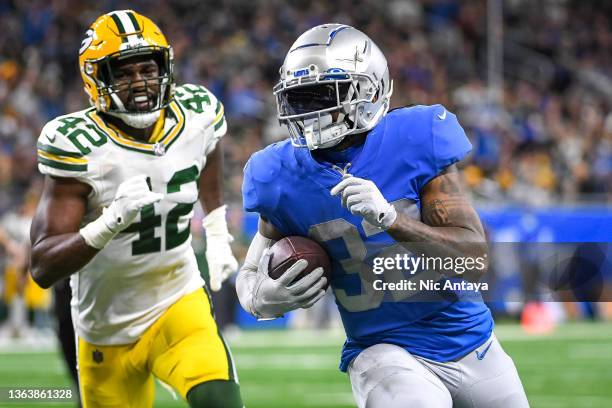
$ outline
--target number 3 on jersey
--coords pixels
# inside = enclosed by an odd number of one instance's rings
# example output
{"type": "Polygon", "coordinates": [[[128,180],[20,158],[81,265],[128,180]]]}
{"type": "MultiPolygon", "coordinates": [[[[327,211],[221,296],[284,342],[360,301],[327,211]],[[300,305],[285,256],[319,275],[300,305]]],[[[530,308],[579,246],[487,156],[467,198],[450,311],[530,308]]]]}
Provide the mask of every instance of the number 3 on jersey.
{"type": "MultiPolygon", "coordinates": [[[[162,226],[162,219],[161,215],[155,213],[155,206],[152,204],[142,208],[140,214],[140,222],[131,225],[122,232],[128,233],[138,233],[140,238],[132,243],[132,255],[141,255],[149,253],[158,252],[161,250],[161,238],[155,236],[155,228],[162,226]]],[[[178,203],[167,214],[165,229],[165,250],[170,250],[182,244],[188,239],[190,231],[190,222],[181,232],[178,225],[180,217],[190,213],[195,203],[178,203]]],[[[173,175],[168,184],[166,193],[168,194],[180,191],[182,185],[192,182],[196,182],[199,174],[197,167],[195,165],[188,168],[178,171],[173,175]]]]}

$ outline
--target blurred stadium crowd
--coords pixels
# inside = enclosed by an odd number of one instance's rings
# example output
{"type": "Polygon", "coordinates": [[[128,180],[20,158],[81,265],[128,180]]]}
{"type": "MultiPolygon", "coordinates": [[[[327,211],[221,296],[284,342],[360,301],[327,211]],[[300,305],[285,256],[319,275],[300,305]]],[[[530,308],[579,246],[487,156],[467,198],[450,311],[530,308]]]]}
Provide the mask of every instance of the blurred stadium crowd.
{"type": "MultiPolygon", "coordinates": [[[[395,87],[392,106],[440,103],[457,112],[475,147],[466,172],[466,181],[487,199],[509,199],[536,204],[591,197],[601,199],[612,194],[612,35],[612,6],[609,2],[554,0],[504,2],[504,82],[502,106],[494,103],[487,96],[487,1],[422,0],[364,1],[258,1],[234,0],[221,2],[180,0],[176,1],[132,1],[132,7],[158,22],[175,48],[178,82],[204,83],[225,103],[231,138],[226,143],[230,201],[240,204],[241,167],[252,152],[286,134],[277,124],[271,90],[288,47],[301,32],[322,22],[340,22],[354,25],[370,35],[386,53],[395,87]]],[[[16,206],[31,186],[39,189],[35,142],[43,123],[58,115],[88,107],[76,63],[79,45],[87,26],[100,14],[127,3],[115,1],[36,0],[25,2],[4,0],[0,2],[0,26],[4,26],[0,46],[0,213],[16,206]]]]}
{"type": "MultiPolygon", "coordinates": [[[[232,205],[234,226],[240,225],[242,167],[252,152],[287,135],[278,125],[271,89],[278,77],[278,70],[291,43],[307,28],[326,22],[340,22],[356,26],[374,39],[386,54],[395,86],[392,106],[441,103],[458,115],[475,148],[464,170],[465,180],[479,199],[536,205],[587,200],[608,201],[612,196],[612,3],[604,1],[552,0],[508,0],[503,2],[503,87],[495,99],[487,89],[487,0],[403,0],[377,1],[265,0],[259,1],[141,0],[129,2],[130,7],[156,21],[175,49],[177,81],[204,84],[223,101],[230,130],[225,142],[227,199],[232,205]]],[[[0,158],[0,219],[7,236],[13,226],[30,217],[42,184],[36,168],[36,140],[44,123],[56,116],[88,107],[77,66],[78,49],[86,28],[99,14],[128,5],[114,0],[87,2],[76,0],[0,0],[0,158]]],[[[23,255],[7,246],[4,253],[17,263],[23,255]]]]}

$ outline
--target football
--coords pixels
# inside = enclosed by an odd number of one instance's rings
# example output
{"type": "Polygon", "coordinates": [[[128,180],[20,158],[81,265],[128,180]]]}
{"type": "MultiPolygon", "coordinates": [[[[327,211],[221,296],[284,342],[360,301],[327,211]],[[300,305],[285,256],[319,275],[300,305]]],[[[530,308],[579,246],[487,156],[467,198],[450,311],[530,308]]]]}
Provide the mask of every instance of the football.
{"type": "Polygon", "coordinates": [[[319,267],[323,267],[325,276],[327,277],[327,283],[325,289],[329,286],[331,270],[330,260],[326,251],[316,242],[310,239],[299,236],[290,236],[277,241],[270,249],[271,254],[269,268],[269,276],[273,279],[277,279],[284,274],[289,267],[297,260],[304,259],[308,261],[308,265],[306,269],[299,274],[293,282],[297,281],[319,267]]]}

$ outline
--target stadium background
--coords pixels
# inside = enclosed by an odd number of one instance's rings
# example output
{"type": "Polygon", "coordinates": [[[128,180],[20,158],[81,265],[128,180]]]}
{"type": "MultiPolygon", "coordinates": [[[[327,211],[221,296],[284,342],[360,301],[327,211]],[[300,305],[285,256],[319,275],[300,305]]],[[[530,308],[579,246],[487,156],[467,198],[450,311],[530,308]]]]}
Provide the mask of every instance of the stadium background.
{"type": "MultiPolygon", "coordinates": [[[[289,45],[307,28],[329,21],[354,25],[374,39],[386,54],[394,83],[393,106],[441,103],[457,114],[475,147],[462,171],[493,242],[599,242],[598,269],[605,274],[612,270],[609,244],[612,240],[612,112],[612,3],[608,1],[548,0],[503,0],[279,1],[109,1],[87,2],[68,0],[0,1],[0,241],[0,294],[0,386],[69,386],[69,379],[57,354],[52,333],[54,322],[47,310],[53,300],[22,278],[18,267],[27,258],[24,231],[40,193],[42,179],[36,169],[36,138],[45,122],[61,114],[84,108],[87,104],[76,62],[79,45],[86,28],[101,12],[130,7],[148,16],[160,26],[175,49],[177,81],[205,84],[224,102],[230,132],[225,140],[226,190],[232,232],[239,238],[235,250],[242,259],[256,220],[241,210],[242,167],[252,152],[286,135],[278,125],[271,90],[289,45]]],[[[498,284],[499,300],[490,305],[499,317],[498,337],[516,362],[533,407],[602,407],[612,405],[612,330],[609,303],[543,303],[526,273],[539,273],[537,262],[504,262],[493,274],[498,284]],[[515,322],[521,317],[537,334],[529,334],[515,322]]],[[[300,314],[271,324],[265,331],[246,330],[256,325],[237,308],[230,284],[215,300],[218,316],[233,346],[248,407],[351,407],[350,384],[336,369],[342,336],[329,298],[310,314],[300,314]]],[[[157,406],[177,406],[168,393],[159,389],[157,406]]],[[[519,258],[526,247],[501,245],[502,252],[519,258]]],[[[201,256],[204,243],[196,238],[194,245],[201,256]]],[[[191,224],[195,235],[202,236],[197,220],[191,224]]],[[[528,251],[537,252],[542,248],[534,243],[528,251]]]]}

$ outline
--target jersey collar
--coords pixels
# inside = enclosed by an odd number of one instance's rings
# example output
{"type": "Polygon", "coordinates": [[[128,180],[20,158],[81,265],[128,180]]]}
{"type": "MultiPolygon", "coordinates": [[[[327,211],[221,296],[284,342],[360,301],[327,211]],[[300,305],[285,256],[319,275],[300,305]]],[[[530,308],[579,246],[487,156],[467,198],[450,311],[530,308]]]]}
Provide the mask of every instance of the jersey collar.
{"type": "MultiPolygon", "coordinates": [[[[370,131],[361,148],[361,152],[355,155],[347,172],[355,176],[368,179],[372,168],[371,163],[375,162],[378,156],[380,148],[385,131],[386,121],[384,119],[374,128],[370,131]]],[[[324,162],[322,163],[313,158],[311,152],[306,148],[302,148],[294,147],[295,158],[299,165],[305,172],[305,176],[309,177],[315,182],[327,188],[335,186],[342,178],[342,172],[337,169],[333,164],[324,162]]],[[[342,167],[346,168],[346,163],[342,167]]]]}

